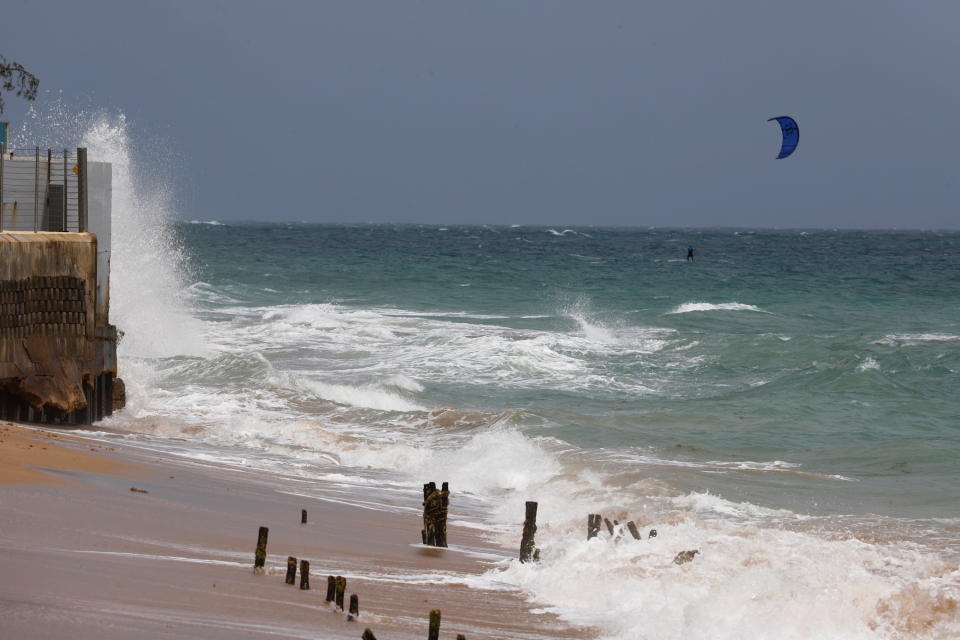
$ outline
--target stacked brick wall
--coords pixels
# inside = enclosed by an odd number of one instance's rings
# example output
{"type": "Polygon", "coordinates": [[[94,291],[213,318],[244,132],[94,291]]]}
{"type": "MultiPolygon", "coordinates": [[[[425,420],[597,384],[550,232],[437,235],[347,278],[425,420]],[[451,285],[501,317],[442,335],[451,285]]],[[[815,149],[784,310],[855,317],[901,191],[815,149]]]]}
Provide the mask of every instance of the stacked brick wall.
{"type": "Polygon", "coordinates": [[[84,279],[66,276],[34,276],[18,280],[0,280],[0,338],[23,338],[35,335],[60,336],[83,336],[86,332],[86,293],[84,279]]]}

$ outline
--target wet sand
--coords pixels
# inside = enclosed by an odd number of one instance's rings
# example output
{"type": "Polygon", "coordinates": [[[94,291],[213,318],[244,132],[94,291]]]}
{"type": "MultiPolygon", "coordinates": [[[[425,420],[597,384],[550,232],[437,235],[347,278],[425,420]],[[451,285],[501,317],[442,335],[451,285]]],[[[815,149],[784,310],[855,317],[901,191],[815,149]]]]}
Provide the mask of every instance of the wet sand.
{"type": "Polygon", "coordinates": [[[513,556],[514,550],[499,549],[471,529],[449,526],[450,550],[429,550],[416,544],[421,520],[415,512],[373,510],[331,495],[303,497],[304,479],[256,472],[88,439],[50,430],[31,430],[0,422],[0,567],[0,617],[3,637],[23,639],[58,638],[358,638],[367,626],[381,639],[426,637],[429,610],[442,609],[441,637],[492,638],[590,638],[594,630],[568,627],[551,614],[532,612],[536,608],[513,589],[478,588],[474,579],[498,560],[513,556]],[[361,619],[350,622],[324,602],[327,574],[347,577],[347,594],[358,593],[361,619]],[[310,562],[310,591],[284,583],[288,554],[310,562]],[[260,525],[270,527],[266,574],[252,572],[253,553],[260,525]],[[300,525],[300,509],[308,509],[309,524],[300,525]]]}

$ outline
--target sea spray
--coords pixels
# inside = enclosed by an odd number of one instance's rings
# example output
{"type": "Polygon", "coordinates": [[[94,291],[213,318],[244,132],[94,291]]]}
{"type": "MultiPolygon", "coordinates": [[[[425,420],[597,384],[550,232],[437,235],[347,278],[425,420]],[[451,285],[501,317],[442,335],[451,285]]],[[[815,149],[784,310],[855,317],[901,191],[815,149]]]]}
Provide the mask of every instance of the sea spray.
{"type": "Polygon", "coordinates": [[[202,326],[192,315],[190,301],[185,293],[189,259],[174,228],[175,214],[171,189],[172,177],[164,174],[163,159],[169,148],[154,143],[148,148],[136,149],[130,134],[130,124],[124,114],[91,107],[76,107],[59,97],[30,106],[14,137],[14,146],[60,149],[87,148],[89,161],[111,163],[112,169],[111,271],[110,277],[111,297],[110,319],[124,333],[118,351],[121,359],[133,356],[150,358],[204,352],[202,326]]]}
{"type": "Polygon", "coordinates": [[[138,172],[147,172],[151,169],[139,161],[132,146],[126,118],[121,114],[114,116],[100,115],[91,120],[83,134],[81,145],[87,147],[90,159],[111,163],[113,180],[111,268],[111,321],[125,333],[119,348],[120,358],[137,357],[155,358],[185,354],[199,355],[205,352],[202,324],[192,315],[185,296],[187,257],[172,226],[174,216],[172,195],[165,183],[153,188],[144,187],[147,181],[138,179],[138,172]]]}

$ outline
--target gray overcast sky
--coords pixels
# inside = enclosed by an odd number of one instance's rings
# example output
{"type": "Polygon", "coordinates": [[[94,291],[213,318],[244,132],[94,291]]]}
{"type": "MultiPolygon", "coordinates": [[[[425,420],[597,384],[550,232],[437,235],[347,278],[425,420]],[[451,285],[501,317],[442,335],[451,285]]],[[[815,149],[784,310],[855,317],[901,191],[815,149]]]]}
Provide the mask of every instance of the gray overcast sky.
{"type": "MultiPolygon", "coordinates": [[[[7,0],[0,9],[0,53],[25,65],[41,78],[41,91],[127,114],[140,140],[163,139],[174,146],[181,215],[188,218],[276,220],[714,226],[957,228],[960,224],[957,140],[960,127],[960,2],[944,1],[699,1],[601,2],[537,1],[131,2],[7,0]],[[776,161],[780,131],[767,117],[794,115],[802,131],[795,156],[776,161]]],[[[11,96],[3,119],[18,121],[26,104],[11,96]]]]}

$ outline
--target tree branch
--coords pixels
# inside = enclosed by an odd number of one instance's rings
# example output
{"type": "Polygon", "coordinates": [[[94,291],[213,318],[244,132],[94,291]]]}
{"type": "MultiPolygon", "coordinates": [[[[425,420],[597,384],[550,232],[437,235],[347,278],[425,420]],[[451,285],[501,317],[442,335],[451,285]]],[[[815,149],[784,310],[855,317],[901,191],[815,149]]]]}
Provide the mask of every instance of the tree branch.
{"type": "MultiPolygon", "coordinates": [[[[30,101],[36,100],[39,83],[39,79],[17,62],[8,62],[4,56],[0,55],[0,89],[13,92],[18,96],[30,101]]],[[[0,93],[0,113],[3,113],[5,103],[0,93]]]]}

